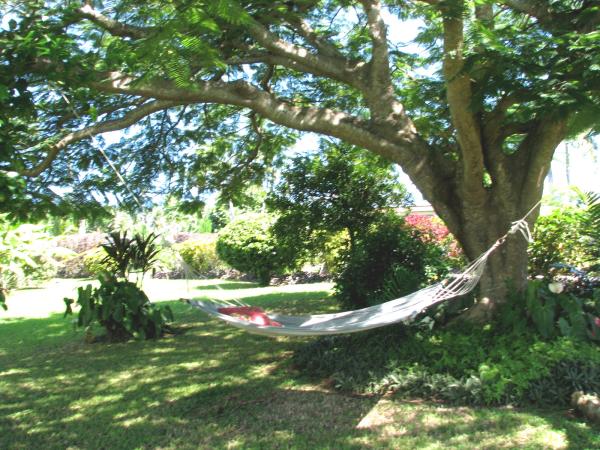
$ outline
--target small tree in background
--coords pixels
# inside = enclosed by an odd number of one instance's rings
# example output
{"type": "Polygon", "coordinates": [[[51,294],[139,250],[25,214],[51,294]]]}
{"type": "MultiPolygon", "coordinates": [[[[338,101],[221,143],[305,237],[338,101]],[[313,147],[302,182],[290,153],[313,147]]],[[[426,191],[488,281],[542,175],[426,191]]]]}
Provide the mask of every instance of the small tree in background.
{"type": "Polygon", "coordinates": [[[296,157],[287,169],[283,171],[281,179],[267,201],[268,206],[280,215],[273,229],[279,243],[299,258],[310,253],[314,254],[322,251],[327,241],[340,232],[347,232],[351,252],[360,235],[387,209],[410,204],[410,196],[403,185],[399,183],[390,163],[371,153],[343,143],[335,144],[326,140],[321,140],[319,154],[296,157]]]}
{"type": "Polygon", "coordinates": [[[282,272],[289,264],[289,256],[281,251],[276,240],[271,231],[275,219],[273,215],[252,213],[241,216],[230,223],[220,231],[216,247],[218,256],[229,265],[237,270],[256,276],[261,285],[268,285],[272,275],[282,272]]]}

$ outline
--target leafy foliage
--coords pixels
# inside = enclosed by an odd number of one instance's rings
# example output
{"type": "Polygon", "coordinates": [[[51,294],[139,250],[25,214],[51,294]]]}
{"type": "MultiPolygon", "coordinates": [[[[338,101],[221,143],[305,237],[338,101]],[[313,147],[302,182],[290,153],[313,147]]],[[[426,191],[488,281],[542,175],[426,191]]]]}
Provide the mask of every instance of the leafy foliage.
{"type": "Polygon", "coordinates": [[[281,179],[268,199],[268,204],[279,216],[273,228],[279,242],[299,258],[303,255],[320,251],[328,240],[337,233],[347,232],[351,246],[360,236],[385,210],[408,204],[410,197],[403,185],[399,183],[389,163],[377,156],[362,150],[343,144],[335,144],[322,139],[319,153],[296,157],[282,173],[281,179]]]}
{"type": "MultiPolygon", "coordinates": [[[[515,198],[537,199],[542,188],[536,177],[548,163],[555,145],[569,135],[598,132],[600,51],[597,6],[593,1],[512,2],[462,1],[408,2],[385,0],[375,9],[370,2],[229,0],[174,2],[120,0],[94,3],[39,1],[2,3],[2,14],[8,18],[0,36],[0,171],[18,173],[18,212],[30,213],[70,207],[89,211],[110,193],[121,203],[131,206],[136,196],[147,202],[152,194],[173,194],[192,208],[202,205],[202,191],[220,191],[226,200],[240,198],[244,186],[274,179],[272,168],[280,166],[282,154],[297,140],[299,132],[310,131],[365,147],[402,165],[455,232],[510,222],[515,198]],[[425,51],[408,55],[404,44],[385,30],[399,29],[410,18],[424,24],[413,42],[425,51]],[[100,138],[91,143],[89,137],[115,128],[132,130],[125,140],[108,145],[100,138]],[[119,176],[106,168],[105,156],[120,168],[128,183],[117,183],[119,176]],[[56,187],[66,187],[62,201],[56,187]]],[[[467,248],[485,246],[472,230],[457,234],[467,248]]],[[[493,270],[509,272],[506,266],[495,265],[493,270]]]]}
{"type": "Polygon", "coordinates": [[[428,244],[433,244],[442,249],[443,253],[451,260],[454,260],[458,264],[462,262],[462,251],[457,242],[450,233],[448,229],[439,218],[435,217],[413,214],[409,214],[404,219],[408,226],[413,227],[419,231],[419,238],[428,244]]]}
{"type": "Polygon", "coordinates": [[[216,247],[216,237],[211,239],[194,239],[183,242],[174,246],[174,250],[179,253],[184,262],[190,266],[196,273],[203,275],[215,274],[226,266],[218,257],[216,247]]]}
{"type": "Polygon", "coordinates": [[[525,328],[499,329],[460,329],[454,328],[415,333],[401,327],[388,327],[383,329],[354,335],[320,338],[303,345],[294,355],[294,363],[306,376],[329,379],[336,388],[346,391],[383,394],[393,392],[404,397],[431,398],[455,404],[539,404],[566,405],[574,387],[589,392],[598,392],[599,387],[597,374],[600,369],[600,359],[596,346],[563,338],[549,342],[541,341],[525,328]]]}
{"type": "Polygon", "coordinates": [[[92,277],[96,278],[105,272],[110,273],[118,273],[118,268],[116,264],[112,259],[108,258],[105,250],[100,246],[89,250],[80,255],[77,255],[66,263],[66,267],[69,267],[71,271],[78,272],[79,270],[79,274],[75,273],[76,277],[92,277]]]}
{"type": "MultiPolygon", "coordinates": [[[[114,232],[108,235],[107,242],[101,246],[107,256],[98,261],[97,250],[90,250],[94,256],[93,261],[102,270],[99,277],[100,287],[95,289],[91,284],[78,288],[78,295],[76,300],[65,298],[65,317],[73,313],[72,308],[73,303],[77,303],[80,308],[76,325],[89,329],[96,321],[105,329],[110,339],[125,339],[130,337],[151,338],[160,337],[167,328],[167,322],[174,320],[170,307],[160,308],[151,304],[148,298],[138,285],[128,280],[129,272],[137,270],[142,271],[139,281],[143,280],[144,275],[156,261],[159,250],[154,243],[157,237],[154,233],[144,237],[136,234],[131,240],[126,233],[114,232]]],[[[98,269],[90,267],[90,271],[98,269]]]]}
{"type": "Polygon", "coordinates": [[[418,238],[418,234],[406,226],[402,219],[390,213],[371,225],[347,255],[340,272],[335,281],[336,296],[345,308],[354,309],[380,303],[409,293],[415,290],[426,280],[427,246],[418,238]]]}
{"type": "Polygon", "coordinates": [[[89,284],[85,287],[78,288],[78,295],[76,300],[65,298],[66,309],[65,316],[73,314],[72,306],[75,302],[80,308],[77,320],[77,326],[88,328],[97,322],[106,330],[109,338],[119,340],[133,337],[145,339],[160,337],[164,331],[169,329],[167,323],[173,320],[173,315],[169,306],[161,307],[151,304],[147,296],[136,284],[126,280],[119,280],[112,275],[104,274],[99,278],[100,287],[96,288],[89,284]]]}
{"type": "Polygon", "coordinates": [[[533,242],[529,248],[529,271],[531,275],[546,275],[554,264],[562,263],[574,266],[581,266],[585,259],[585,253],[584,242],[582,238],[583,214],[581,210],[566,208],[554,210],[550,215],[539,217],[533,231],[533,242]]]}
{"type": "Polygon", "coordinates": [[[588,340],[600,342],[600,290],[596,290],[593,299],[582,299],[568,293],[564,293],[562,283],[552,283],[548,285],[541,280],[530,281],[527,292],[526,305],[527,310],[535,327],[543,338],[550,339],[560,336],[568,337],[574,340],[588,340]]]}
{"type": "Polygon", "coordinates": [[[0,217],[0,290],[24,287],[34,281],[48,279],[56,273],[57,263],[52,257],[49,242],[49,238],[43,231],[41,226],[29,224],[16,225],[6,221],[4,217],[0,217]]]}
{"type": "Polygon", "coordinates": [[[600,393],[600,365],[593,361],[585,360],[572,361],[564,360],[559,362],[555,362],[546,375],[537,379],[532,380],[525,392],[526,398],[532,403],[545,406],[564,405],[568,404],[567,400],[574,392],[579,391],[594,393],[600,393]]]}
{"type": "Polygon", "coordinates": [[[586,255],[588,260],[587,262],[594,267],[596,271],[600,270],[600,194],[591,192],[585,194],[585,207],[582,232],[587,239],[585,243],[586,255]]]}
{"type": "Polygon", "coordinates": [[[266,214],[248,214],[238,218],[220,231],[216,248],[218,256],[229,265],[238,270],[256,276],[261,285],[268,285],[272,276],[276,273],[280,273],[287,267],[289,260],[288,256],[279,252],[277,242],[271,231],[271,227],[275,220],[274,216],[266,214]]]}
{"type": "Polygon", "coordinates": [[[110,233],[107,238],[108,243],[101,245],[107,254],[103,262],[106,263],[114,263],[117,275],[126,278],[131,271],[139,271],[145,274],[152,266],[156,260],[159,250],[154,242],[158,236],[152,233],[145,237],[137,234],[131,239],[127,237],[127,231],[122,233],[117,232],[110,233]]]}

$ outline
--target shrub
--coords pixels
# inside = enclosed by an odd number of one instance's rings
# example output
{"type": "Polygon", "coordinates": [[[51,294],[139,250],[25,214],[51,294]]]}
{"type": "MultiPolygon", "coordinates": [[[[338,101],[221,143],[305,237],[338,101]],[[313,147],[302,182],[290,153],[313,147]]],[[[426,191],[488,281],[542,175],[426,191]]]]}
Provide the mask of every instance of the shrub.
{"type": "Polygon", "coordinates": [[[264,214],[247,214],[232,222],[219,232],[216,248],[218,256],[229,265],[235,269],[255,276],[262,285],[268,285],[271,277],[275,274],[283,272],[289,264],[290,258],[279,251],[276,240],[271,232],[271,227],[276,219],[272,215],[264,214]]]}
{"type": "Polygon", "coordinates": [[[100,247],[94,247],[80,254],[74,254],[70,257],[60,262],[58,267],[57,276],[63,278],[83,278],[96,277],[103,272],[107,272],[111,273],[114,269],[114,265],[104,261],[106,257],[106,252],[100,247]]]}
{"type": "Polygon", "coordinates": [[[80,260],[83,266],[79,272],[80,275],[86,277],[96,277],[104,272],[113,273],[116,269],[116,265],[113,261],[107,260],[107,252],[101,247],[96,247],[88,250],[81,255],[81,257],[74,259],[72,268],[80,260]]]}
{"type": "Polygon", "coordinates": [[[118,340],[134,337],[145,339],[159,337],[168,327],[167,323],[173,320],[172,310],[167,306],[162,309],[151,303],[145,293],[134,283],[124,280],[119,280],[112,275],[104,274],[99,277],[100,287],[95,288],[91,285],[78,288],[78,295],[76,300],[65,298],[66,309],[65,316],[72,314],[72,304],[77,303],[80,307],[76,326],[88,328],[96,322],[106,329],[109,339],[118,340]]]}
{"type": "Polygon", "coordinates": [[[59,264],[61,264],[71,259],[77,255],[77,253],[70,249],[63,247],[55,247],[50,249],[50,254],[53,259],[59,264]]]}
{"type": "Polygon", "coordinates": [[[336,296],[344,307],[351,309],[368,306],[410,293],[426,281],[427,245],[416,237],[417,233],[406,226],[402,219],[392,214],[387,214],[371,226],[361,239],[354,243],[345,260],[341,271],[335,281],[336,296]]]}
{"type": "Polygon", "coordinates": [[[419,238],[424,242],[439,247],[448,260],[448,262],[453,262],[457,265],[462,264],[463,260],[462,255],[462,251],[458,243],[450,233],[447,227],[439,218],[414,214],[408,214],[404,219],[407,225],[419,231],[419,238]]]}
{"type": "Polygon", "coordinates": [[[565,292],[563,284],[558,282],[548,284],[541,280],[534,280],[529,283],[526,296],[526,311],[538,333],[545,339],[549,339],[559,336],[569,337],[575,340],[583,340],[600,341],[600,291],[596,290],[596,296],[591,299],[581,299],[572,294],[565,292]]]}
{"type": "Polygon", "coordinates": [[[210,239],[200,239],[188,240],[180,244],[174,245],[174,250],[179,253],[184,262],[192,268],[197,273],[201,275],[207,275],[216,274],[225,267],[224,263],[218,258],[216,247],[216,234],[210,239]]]}
{"type": "Polygon", "coordinates": [[[0,215],[0,288],[4,290],[23,287],[35,281],[48,279],[56,274],[57,262],[52,258],[48,242],[48,235],[44,233],[41,226],[27,224],[17,225],[6,222],[0,215]]]}
{"type": "Polygon", "coordinates": [[[98,232],[94,232],[92,233],[88,233],[68,235],[58,237],[55,241],[55,246],[66,248],[71,250],[78,254],[80,254],[99,246],[104,242],[106,237],[104,233],[98,232]]]}
{"type": "Polygon", "coordinates": [[[574,266],[581,266],[585,261],[585,241],[582,234],[584,215],[581,210],[567,208],[554,211],[548,215],[539,217],[533,231],[534,242],[529,245],[529,271],[532,276],[541,275],[546,275],[554,264],[562,263],[574,266]]]}
{"type": "Polygon", "coordinates": [[[85,266],[84,260],[85,258],[85,254],[76,254],[68,259],[60,263],[57,272],[57,276],[61,278],[85,278],[91,276],[91,275],[85,266]]]}
{"type": "Polygon", "coordinates": [[[498,404],[548,404],[563,405],[568,403],[570,394],[576,389],[597,393],[599,388],[600,354],[594,345],[563,338],[548,342],[540,341],[538,336],[524,328],[514,328],[510,331],[497,328],[476,329],[464,326],[460,329],[450,328],[424,333],[415,333],[406,328],[390,327],[354,335],[319,338],[299,348],[295,353],[293,361],[302,374],[329,379],[337,389],[359,393],[384,393],[395,392],[400,396],[438,399],[457,404],[493,405],[498,404]]]}

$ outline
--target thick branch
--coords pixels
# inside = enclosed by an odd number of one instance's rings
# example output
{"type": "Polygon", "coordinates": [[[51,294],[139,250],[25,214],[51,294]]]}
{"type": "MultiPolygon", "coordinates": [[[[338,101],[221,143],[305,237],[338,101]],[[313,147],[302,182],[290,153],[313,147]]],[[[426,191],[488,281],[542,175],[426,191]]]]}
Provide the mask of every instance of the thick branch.
{"type": "MultiPolygon", "coordinates": [[[[197,82],[193,88],[178,88],[170,81],[157,81],[145,84],[119,73],[113,73],[109,79],[102,82],[94,83],[93,87],[101,91],[138,96],[182,103],[213,103],[237,106],[251,109],[261,116],[277,124],[301,131],[309,131],[338,138],[349,143],[372,151],[394,162],[399,163],[428,199],[448,197],[440,194],[445,189],[444,178],[439,165],[435,161],[435,155],[418,136],[412,126],[403,127],[398,124],[396,130],[386,126],[387,134],[380,133],[371,121],[365,121],[345,113],[325,108],[299,107],[257,87],[241,80],[229,82],[215,81],[197,82]]],[[[453,220],[454,214],[449,203],[444,200],[438,200],[435,206],[447,220],[453,220]]]]}
{"type": "MultiPolygon", "coordinates": [[[[589,7],[587,6],[579,10],[568,12],[557,13],[553,12],[550,6],[550,2],[542,2],[534,0],[500,0],[499,3],[503,4],[514,11],[526,14],[537,19],[546,29],[551,30],[555,29],[557,25],[567,20],[570,24],[570,26],[574,26],[577,21],[571,20],[582,15],[581,13],[589,7]]],[[[582,33],[586,33],[594,30],[600,23],[600,12],[593,9],[597,7],[594,2],[590,2],[589,10],[589,14],[585,15],[585,21],[578,22],[575,30],[582,33]]]]}
{"type": "Polygon", "coordinates": [[[559,143],[565,139],[567,129],[568,117],[563,116],[556,118],[545,118],[541,119],[537,127],[532,131],[528,135],[521,144],[517,152],[518,157],[514,162],[515,165],[523,166],[527,167],[520,192],[523,193],[522,201],[524,205],[533,204],[539,200],[538,196],[541,196],[544,181],[548,173],[554,152],[559,143]],[[534,195],[537,197],[529,198],[534,195]]]}
{"type": "Polygon", "coordinates": [[[484,164],[480,125],[472,111],[472,91],[471,82],[464,68],[463,49],[464,45],[463,26],[463,21],[460,13],[444,16],[443,24],[444,28],[444,52],[443,71],[446,82],[448,103],[450,110],[452,121],[457,131],[457,137],[461,150],[464,177],[463,181],[465,198],[469,201],[478,203],[482,201],[481,195],[483,187],[483,178],[484,164]]]}
{"type": "Polygon", "coordinates": [[[259,44],[274,54],[288,59],[307,68],[310,73],[329,77],[360,89],[364,87],[362,72],[363,72],[364,63],[354,62],[336,57],[326,56],[309,52],[306,48],[293,44],[281,39],[275,34],[271,32],[257,21],[253,20],[248,26],[249,32],[259,44]]]}
{"type": "MultiPolygon", "coordinates": [[[[231,82],[211,81],[198,82],[191,88],[178,88],[171,82],[165,80],[144,84],[120,73],[113,72],[108,80],[94,83],[93,87],[105,92],[125,94],[176,102],[189,103],[210,103],[225,104],[249,108],[274,122],[300,130],[317,132],[342,138],[349,138],[357,145],[363,146],[376,138],[367,129],[369,124],[345,113],[323,108],[298,107],[258,88],[251,84],[240,80],[231,82]]],[[[389,153],[397,150],[396,145],[390,142],[383,142],[381,148],[388,148],[389,153]]],[[[398,135],[399,141],[408,140],[413,136],[398,135]]]]}
{"type": "Polygon", "coordinates": [[[503,122],[506,117],[507,111],[514,105],[523,101],[523,97],[526,93],[522,92],[520,93],[511,93],[501,97],[492,111],[484,114],[483,121],[483,136],[485,145],[493,145],[499,141],[503,136],[503,122]]]}
{"type": "Polygon", "coordinates": [[[252,64],[263,63],[272,66],[280,66],[303,73],[309,73],[318,76],[329,77],[329,74],[316,68],[280,55],[275,55],[264,51],[262,52],[253,52],[241,57],[234,57],[224,61],[226,64],[232,66],[238,66],[248,64],[252,64]]]}
{"type": "Polygon", "coordinates": [[[295,16],[294,19],[288,22],[293,30],[295,31],[314,47],[317,51],[323,55],[343,60],[347,58],[343,55],[335,45],[313,30],[311,26],[305,21],[295,16]]]}
{"type": "Polygon", "coordinates": [[[369,87],[365,92],[369,107],[375,119],[384,120],[389,116],[395,113],[394,108],[394,103],[395,99],[393,85],[391,79],[389,64],[389,56],[386,25],[382,17],[381,5],[379,0],[362,0],[361,2],[367,18],[368,31],[372,44],[372,55],[368,65],[369,81],[369,87]]]}
{"type": "Polygon", "coordinates": [[[78,15],[91,21],[107,31],[114,36],[127,37],[135,39],[140,39],[149,35],[150,29],[124,24],[108,17],[95,10],[91,5],[86,4],[76,10],[78,15]]]}
{"type": "Polygon", "coordinates": [[[109,120],[95,124],[77,131],[69,133],[49,148],[46,156],[43,161],[36,166],[30,169],[25,169],[17,171],[23,176],[30,177],[35,177],[39,175],[50,166],[62,150],[74,143],[94,136],[102,133],[124,129],[134,124],[146,116],[158,111],[163,110],[181,104],[181,102],[171,101],[152,101],[141,106],[127,113],[120,119],[109,120]]]}

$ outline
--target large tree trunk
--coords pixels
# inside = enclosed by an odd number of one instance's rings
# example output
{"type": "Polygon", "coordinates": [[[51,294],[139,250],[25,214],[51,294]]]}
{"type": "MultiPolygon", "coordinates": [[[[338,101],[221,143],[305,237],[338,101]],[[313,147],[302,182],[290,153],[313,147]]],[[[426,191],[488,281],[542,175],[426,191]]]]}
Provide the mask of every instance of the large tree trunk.
{"type": "MultiPolygon", "coordinates": [[[[487,321],[491,319],[497,307],[508,299],[510,295],[518,294],[526,288],[528,271],[527,240],[519,233],[509,235],[505,242],[501,245],[490,255],[480,282],[478,293],[478,303],[468,313],[466,317],[478,321],[487,321]]],[[[490,235],[487,248],[482,248],[481,253],[495,243],[490,235]]],[[[476,236],[470,236],[466,238],[479,240],[476,236]]]]}
{"type": "MultiPolygon", "coordinates": [[[[505,236],[502,242],[489,257],[477,293],[477,304],[466,313],[465,318],[479,322],[489,321],[499,305],[506,301],[509,297],[526,289],[528,272],[527,238],[520,232],[509,233],[512,223],[523,218],[531,209],[534,205],[520,206],[516,200],[514,204],[510,205],[512,195],[505,193],[505,198],[501,199],[504,207],[500,208],[498,202],[492,201],[474,211],[474,208],[467,207],[462,212],[463,219],[458,227],[450,227],[450,231],[454,234],[469,260],[474,260],[505,236]]],[[[539,210],[535,208],[527,218],[528,227],[532,227],[539,210]]],[[[525,198],[540,198],[541,192],[541,188],[531,195],[525,198]]]]}

